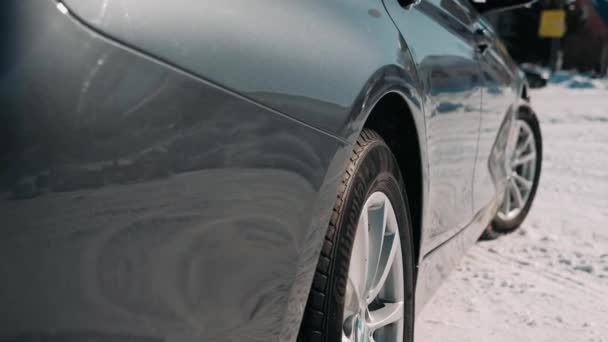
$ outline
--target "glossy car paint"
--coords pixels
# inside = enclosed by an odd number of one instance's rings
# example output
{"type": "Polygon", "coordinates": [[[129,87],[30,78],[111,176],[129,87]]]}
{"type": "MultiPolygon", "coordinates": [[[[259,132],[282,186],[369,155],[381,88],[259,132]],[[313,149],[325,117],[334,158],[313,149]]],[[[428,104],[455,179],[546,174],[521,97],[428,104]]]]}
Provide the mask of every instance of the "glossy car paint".
{"type": "Polygon", "coordinates": [[[475,179],[475,194],[473,203],[476,210],[481,210],[483,206],[487,204],[501,187],[501,184],[495,184],[497,180],[506,180],[506,174],[500,173],[502,169],[495,169],[501,174],[495,175],[481,171],[488,170],[488,163],[501,153],[501,149],[496,150],[493,143],[496,139],[496,134],[506,118],[511,118],[527,99],[527,91],[523,89],[524,84],[517,67],[509,57],[504,46],[497,38],[491,27],[482,20],[476,22],[477,31],[480,29],[481,39],[488,44],[488,49],[482,54],[480,62],[484,87],[482,91],[483,102],[476,170],[480,170],[475,179]]]}
{"type": "Polygon", "coordinates": [[[461,22],[446,9],[444,2],[455,4],[451,0],[435,1],[425,1],[411,10],[404,10],[397,0],[385,0],[389,12],[403,35],[414,58],[422,85],[427,133],[427,149],[429,165],[429,204],[426,208],[423,235],[423,254],[445,240],[467,225],[471,221],[473,210],[471,200],[481,106],[481,75],[473,36],[465,24],[461,22]]]}
{"type": "Polygon", "coordinates": [[[182,341],[223,339],[288,340],[296,334],[301,307],[288,303],[306,301],[307,288],[327,221],[349,147],[339,139],[182,72],[122,48],[85,29],[59,11],[52,1],[14,2],[15,14],[29,21],[16,22],[16,56],[2,78],[2,104],[4,160],[0,214],[2,218],[0,316],[2,337],[41,335],[59,339],[153,338],[182,341]]]}
{"type": "MultiPolygon", "coordinates": [[[[108,1],[86,0],[64,0],[65,4],[75,16],[103,34],[232,90],[334,135],[352,140],[361,129],[353,124],[353,116],[362,115],[357,101],[367,83],[373,81],[372,76],[390,66],[400,66],[404,72],[401,81],[404,92],[417,103],[416,81],[413,77],[414,65],[405,46],[400,43],[398,32],[384,10],[380,0],[330,1],[317,0],[307,1],[288,0],[278,6],[275,1],[218,0],[200,1],[176,0],[169,3],[151,3],[146,0],[108,1]]],[[[421,105],[413,102],[414,110],[421,105]]]]}
{"type": "Polygon", "coordinates": [[[494,43],[483,55],[476,50],[476,14],[454,0],[425,0],[418,6],[405,10],[396,0],[286,1],[281,2],[232,0],[192,2],[183,0],[161,3],[139,0],[73,1],[11,0],[5,3],[2,24],[8,34],[0,65],[0,254],[0,338],[21,341],[42,337],[55,340],[170,341],[295,340],[323,238],[347,157],[372,108],[385,94],[398,93],[408,105],[418,132],[423,178],[421,199],[424,214],[417,291],[418,311],[462,253],[474,242],[499,206],[506,141],[521,82],[509,60],[494,43]]]}

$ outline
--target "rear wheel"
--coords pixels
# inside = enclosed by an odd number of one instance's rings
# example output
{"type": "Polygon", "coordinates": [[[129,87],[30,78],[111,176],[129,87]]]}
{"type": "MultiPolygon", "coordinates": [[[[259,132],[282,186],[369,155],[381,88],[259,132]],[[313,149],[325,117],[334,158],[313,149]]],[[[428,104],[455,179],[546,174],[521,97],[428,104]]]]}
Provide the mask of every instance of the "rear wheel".
{"type": "Polygon", "coordinates": [[[317,268],[300,333],[300,341],[413,341],[414,303],[414,262],[408,204],[398,166],[391,151],[378,134],[370,130],[364,130],[356,143],[340,189],[317,268]]]}
{"type": "Polygon", "coordinates": [[[540,177],[542,161],[542,138],[538,121],[534,113],[520,112],[515,123],[515,129],[519,132],[514,152],[509,164],[509,173],[502,205],[493,221],[491,226],[485,234],[486,239],[497,235],[511,232],[519,227],[529,212],[536,193],[540,177]]]}

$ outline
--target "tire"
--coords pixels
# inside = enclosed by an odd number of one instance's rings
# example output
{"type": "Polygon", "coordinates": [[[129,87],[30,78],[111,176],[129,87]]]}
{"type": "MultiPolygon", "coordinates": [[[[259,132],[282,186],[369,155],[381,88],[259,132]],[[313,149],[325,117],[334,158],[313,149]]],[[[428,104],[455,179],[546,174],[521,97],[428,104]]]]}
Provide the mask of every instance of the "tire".
{"type": "Polygon", "coordinates": [[[359,220],[364,205],[372,194],[381,192],[389,199],[395,214],[398,228],[403,270],[403,341],[413,341],[414,317],[414,266],[413,245],[408,204],[403,181],[395,158],[389,148],[378,134],[366,128],[356,142],[340,187],[320,256],[309,295],[299,336],[299,341],[342,341],[344,314],[350,263],[359,220]]]}
{"type": "Polygon", "coordinates": [[[520,111],[517,116],[517,119],[528,125],[534,137],[534,144],[536,151],[535,165],[536,165],[532,180],[532,185],[524,205],[515,216],[506,218],[504,215],[499,212],[482,236],[482,239],[494,239],[500,235],[510,233],[516,230],[522,224],[529,212],[536,194],[538,188],[542,165],[542,137],[538,120],[534,113],[527,111],[520,111]]]}

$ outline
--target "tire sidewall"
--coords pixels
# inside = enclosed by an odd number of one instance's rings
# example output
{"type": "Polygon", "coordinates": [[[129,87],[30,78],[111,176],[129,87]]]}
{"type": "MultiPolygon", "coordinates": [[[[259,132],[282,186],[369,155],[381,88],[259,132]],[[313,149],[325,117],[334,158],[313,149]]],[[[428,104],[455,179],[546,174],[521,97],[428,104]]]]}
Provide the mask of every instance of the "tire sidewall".
{"type": "Polygon", "coordinates": [[[405,303],[404,308],[404,342],[413,340],[414,304],[414,276],[413,243],[411,235],[411,221],[409,215],[409,208],[404,191],[403,182],[395,159],[389,148],[380,140],[367,147],[357,164],[352,178],[345,193],[344,210],[338,223],[338,231],[340,244],[335,257],[335,266],[338,268],[334,274],[335,283],[333,286],[329,309],[328,330],[329,341],[337,341],[341,340],[344,304],[344,298],[353,243],[362,209],[367,199],[375,192],[382,192],[387,196],[393,206],[397,219],[401,241],[404,272],[405,303]]]}

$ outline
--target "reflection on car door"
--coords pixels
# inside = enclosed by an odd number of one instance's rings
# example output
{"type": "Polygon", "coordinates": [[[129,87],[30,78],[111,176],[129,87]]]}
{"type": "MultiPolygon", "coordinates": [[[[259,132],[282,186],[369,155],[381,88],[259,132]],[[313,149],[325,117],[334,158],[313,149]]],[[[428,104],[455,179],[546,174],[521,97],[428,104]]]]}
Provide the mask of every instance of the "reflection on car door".
{"type": "Polygon", "coordinates": [[[480,17],[477,22],[478,32],[488,40],[488,48],[480,58],[483,85],[482,96],[482,109],[480,131],[479,148],[475,173],[474,194],[474,211],[482,210],[494,197],[500,184],[494,183],[506,179],[506,174],[502,174],[499,161],[498,154],[495,150],[495,142],[498,138],[497,133],[502,129],[501,134],[507,134],[509,125],[501,126],[510,111],[514,109],[512,105],[517,95],[513,86],[516,82],[516,76],[512,71],[517,69],[507,52],[503,44],[497,39],[490,26],[480,17]],[[490,171],[490,162],[499,165],[490,171]]]}
{"type": "Polygon", "coordinates": [[[470,222],[472,215],[472,181],[477,150],[481,100],[481,78],[471,14],[466,7],[454,0],[424,0],[418,5],[410,9],[403,8],[397,0],[384,0],[389,12],[404,37],[417,64],[422,90],[426,96],[425,103],[430,180],[429,199],[424,217],[423,246],[431,248],[451,236],[470,222]]]}

